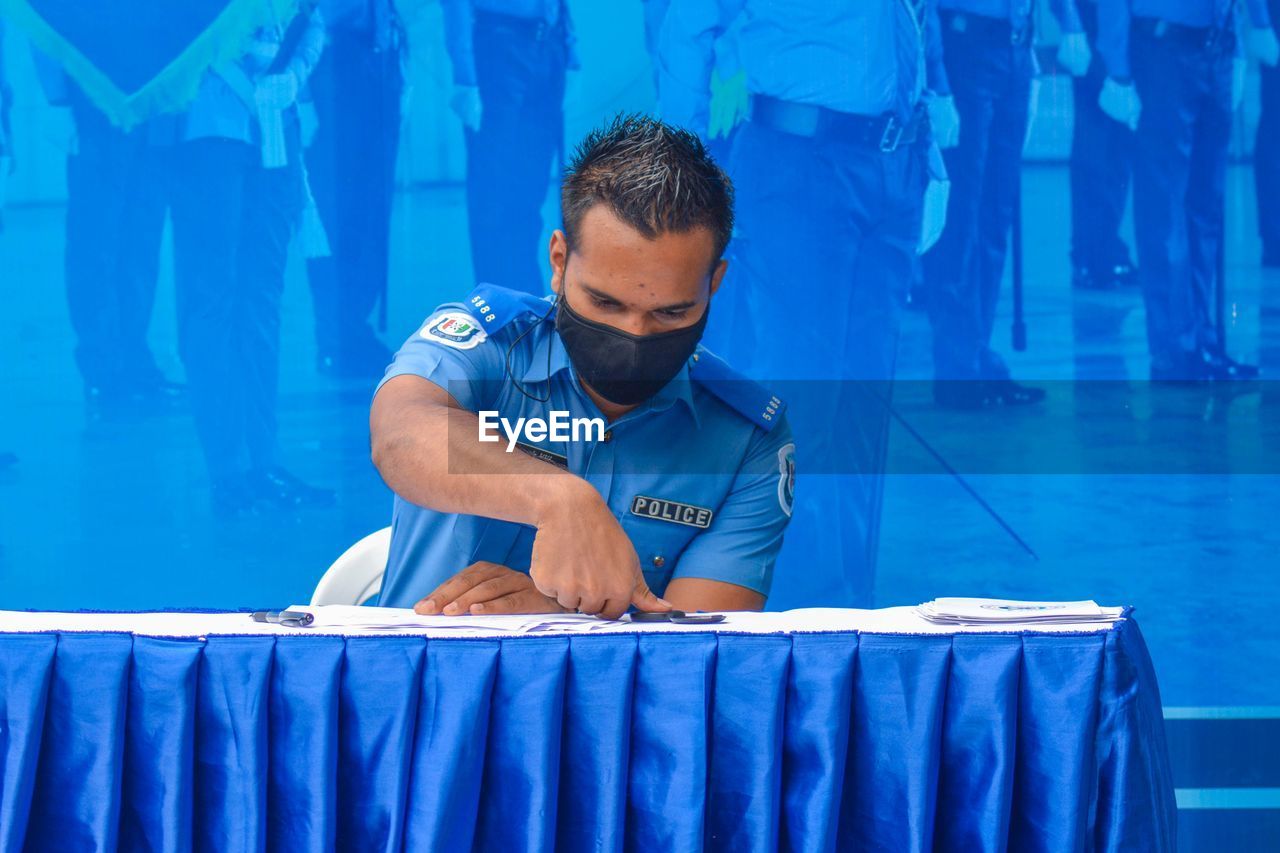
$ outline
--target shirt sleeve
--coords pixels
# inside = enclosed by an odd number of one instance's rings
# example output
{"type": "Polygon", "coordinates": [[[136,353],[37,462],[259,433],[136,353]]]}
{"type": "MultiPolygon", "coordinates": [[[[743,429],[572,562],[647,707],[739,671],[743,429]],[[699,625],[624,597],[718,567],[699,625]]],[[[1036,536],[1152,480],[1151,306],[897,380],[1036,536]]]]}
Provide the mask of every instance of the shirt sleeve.
{"type": "Polygon", "coordinates": [[[1083,27],[1075,0],[1052,0],[1051,9],[1063,33],[1078,33],[1083,31],[1083,27]]]}
{"type": "Polygon", "coordinates": [[[923,32],[926,67],[926,81],[928,89],[940,96],[951,96],[951,89],[945,67],[941,20],[938,11],[938,0],[927,0],[924,10],[923,32]]]}
{"type": "Polygon", "coordinates": [[[767,433],[758,430],[749,447],[746,459],[736,475],[731,490],[717,511],[709,528],[693,539],[680,557],[671,578],[698,578],[732,583],[755,591],[767,597],[771,586],[773,570],[791,514],[795,479],[794,444],[790,428],[784,420],[767,433]]]}
{"type": "Polygon", "coordinates": [[[1098,51],[1102,56],[1109,76],[1117,80],[1126,81],[1130,79],[1129,48],[1129,34],[1131,15],[1130,0],[1098,0],[1098,34],[1096,42],[1098,51]]]}
{"type": "Polygon", "coordinates": [[[474,24],[473,8],[471,0],[442,0],[443,26],[447,51],[451,60],[453,72],[453,82],[459,86],[477,86],[477,79],[475,65],[473,40],[474,24]]]}
{"type": "Polygon", "coordinates": [[[304,84],[318,63],[324,50],[326,34],[325,21],[319,8],[314,8],[311,13],[305,29],[288,64],[288,68],[294,73],[299,85],[304,84]]]}
{"type": "Polygon", "coordinates": [[[445,306],[433,313],[416,333],[408,339],[395,355],[378,386],[378,391],[389,379],[402,375],[414,375],[429,380],[451,394],[461,407],[473,412],[491,406],[505,372],[506,333],[500,331],[496,338],[488,337],[481,327],[480,321],[461,307],[445,306]]]}
{"type": "MultiPolygon", "coordinates": [[[[1264,29],[1272,27],[1274,23],[1271,18],[1268,6],[1265,0],[1248,0],[1247,4],[1250,24],[1253,28],[1260,29],[1264,29]]],[[[1242,29],[1238,27],[1236,32],[1242,32],[1242,29]]],[[[1242,39],[1237,39],[1238,43],[1242,39]]]]}
{"type": "Polygon", "coordinates": [[[654,58],[658,80],[659,110],[664,120],[705,135],[707,128],[711,70],[717,59],[716,42],[728,29],[741,10],[742,0],[682,0],[671,4],[662,23],[658,40],[658,55],[654,58]]]}

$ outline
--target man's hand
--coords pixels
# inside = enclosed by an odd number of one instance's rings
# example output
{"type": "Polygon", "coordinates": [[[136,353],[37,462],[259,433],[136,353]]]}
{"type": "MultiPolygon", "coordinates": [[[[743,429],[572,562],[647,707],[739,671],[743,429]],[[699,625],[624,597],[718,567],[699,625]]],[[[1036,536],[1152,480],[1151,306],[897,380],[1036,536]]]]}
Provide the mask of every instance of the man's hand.
{"type": "Polygon", "coordinates": [[[1261,64],[1270,67],[1275,67],[1280,60],[1280,43],[1273,28],[1267,27],[1250,29],[1248,40],[1250,54],[1256,58],[1261,64]]]}
{"type": "Polygon", "coordinates": [[[470,86],[460,85],[455,87],[454,91],[450,99],[450,107],[459,118],[465,128],[473,132],[478,131],[481,125],[483,113],[483,106],[478,86],[470,86]]]}
{"type": "Polygon", "coordinates": [[[1102,111],[1112,119],[1127,126],[1136,131],[1141,113],[1141,102],[1132,83],[1122,83],[1108,76],[1099,94],[1098,104],[1102,111]]]}
{"type": "Polygon", "coordinates": [[[473,564],[446,581],[414,606],[415,612],[423,615],[508,614],[556,613],[566,611],[556,601],[540,593],[528,575],[494,563],[482,561],[473,564]]]}
{"type": "Polygon", "coordinates": [[[959,143],[960,125],[960,117],[954,101],[954,97],[950,95],[942,95],[931,98],[926,106],[934,139],[940,149],[949,149],[954,147],[959,143]]]}
{"type": "Polygon", "coordinates": [[[531,560],[530,576],[541,593],[554,599],[565,609],[617,619],[633,604],[641,610],[659,612],[671,609],[671,605],[650,592],[644,579],[635,548],[596,490],[584,480],[564,478],[555,484],[548,482],[538,513],[531,560]]]}
{"type": "Polygon", "coordinates": [[[1086,36],[1082,31],[1074,33],[1065,33],[1062,37],[1056,56],[1057,63],[1073,77],[1081,77],[1085,76],[1092,61],[1092,54],[1086,36]]]}
{"type": "Polygon", "coordinates": [[[722,78],[717,71],[713,71],[710,83],[710,99],[708,105],[709,118],[708,135],[710,139],[727,138],[747,114],[750,100],[745,71],[741,71],[727,78],[722,78]]]}
{"type": "Polygon", "coordinates": [[[259,109],[270,110],[281,110],[286,109],[294,103],[298,97],[300,86],[297,76],[291,71],[287,70],[281,73],[268,75],[259,79],[255,87],[254,98],[259,109]]]}

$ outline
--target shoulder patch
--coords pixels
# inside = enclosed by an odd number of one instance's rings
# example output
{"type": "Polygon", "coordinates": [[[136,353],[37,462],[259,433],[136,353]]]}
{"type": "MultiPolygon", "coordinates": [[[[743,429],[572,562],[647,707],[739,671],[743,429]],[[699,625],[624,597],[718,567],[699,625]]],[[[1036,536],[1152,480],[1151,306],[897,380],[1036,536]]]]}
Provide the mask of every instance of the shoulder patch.
{"type": "Polygon", "coordinates": [[[747,378],[730,367],[725,361],[704,348],[699,347],[690,366],[689,374],[691,379],[706,389],[731,408],[767,432],[775,426],[786,407],[784,402],[759,383],[747,378]]]}
{"type": "Polygon", "coordinates": [[[523,316],[543,317],[549,311],[552,303],[545,298],[532,294],[485,283],[476,287],[466,298],[464,307],[478,319],[484,331],[492,334],[523,316]]]}
{"type": "Polygon", "coordinates": [[[480,326],[476,318],[464,311],[450,310],[439,314],[429,320],[420,333],[423,338],[431,342],[458,349],[472,349],[487,340],[487,334],[480,326]]]}

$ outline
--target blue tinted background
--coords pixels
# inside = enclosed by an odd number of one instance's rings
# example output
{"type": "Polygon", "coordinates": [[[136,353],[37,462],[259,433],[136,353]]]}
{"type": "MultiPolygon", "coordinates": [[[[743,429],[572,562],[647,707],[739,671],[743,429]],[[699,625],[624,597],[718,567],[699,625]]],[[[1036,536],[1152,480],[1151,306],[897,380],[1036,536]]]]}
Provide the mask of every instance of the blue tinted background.
{"type": "MultiPolygon", "coordinates": [[[[87,424],[62,285],[65,158],[72,132],[67,112],[44,103],[23,39],[10,29],[5,38],[6,71],[16,93],[12,117],[17,170],[10,181],[0,253],[0,448],[14,451],[20,461],[0,474],[0,607],[37,609],[270,606],[305,600],[328,564],[352,542],[389,522],[391,498],[369,461],[367,415],[372,383],[324,378],[315,371],[311,297],[300,257],[291,258],[284,299],[279,410],[281,462],[308,481],[338,490],[336,508],[218,522],[209,513],[205,468],[188,412],[87,424]]],[[[875,593],[877,606],[908,604],[947,594],[1052,599],[1087,598],[1137,606],[1169,706],[1224,706],[1259,711],[1280,706],[1280,583],[1278,579],[1280,480],[1254,473],[1243,459],[1240,474],[1131,476],[1039,474],[970,477],[973,483],[1041,555],[1031,562],[947,476],[899,475],[888,480],[875,593]]],[[[1045,75],[1023,173],[1023,219],[1030,347],[1024,354],[1010,349],[1007,298],[1001,303],[995,345],[1022,379],[1144,380],[1148,369],[1141,297],[1136,290],[1080,294],[1070,288],[1067,158],[1072,117],[1069,80],[1060,72],[1045,75]]],[[[437,304],[463,295],[473,284],[467,237],[462,130],[448,105],[451,83],[438,4],[424,3],[404,10],[412,51],[392,222],[386,342],[395,348],[437,304]]],[[[1244,108],[1237,114],[1227,186],[1226,251],[1230,350],[1274,375],[1280,368],[1280,275],[1261,267],[1250,160],[1257,114],[1257,70],[1251,66],[1244,108]]],[[[593,3],[572,1],[582,68],[569,74],[563,131],[570,142],[619,110],[653,111],[656,103],[639,2],[593,3]]],[[[907,384],[900,399],[902,411],[941,445],[954,447],[1037,434],[1037,410],[949,417],[932,409],[925,386],[907,384]]],[[[1183,432],[1176,421],[1167,433],[1172,455],[1196,454],[1205,419],[1219,436],[1263,434],[1275,423],[1277,394],[1265,385],[1262,392],[1215,404],[1190,400],[1183,432]]],[[[166,246],[149,340],[166,374],[179,379],[171,260],[166,246]]],[[[923,315],[907,313],[898,360],[900,379],[930,378],[929,328],[923,315]]],[[[1080,432],[1123,453],[1136,433],[1117,420],[1080,416],[1080,432]]],[[[553,175],[548,174],[543,240],[558,221],[553,175]]],[[[1201,737],[1176,758],[1194,765],[1215,748],[1201,737]]],[[[889,453],[916,453],[908,436],[895,429],[889,453]]],[[[803,314],[779,323],[804,346],[803,314]]],[[[1250,735],[1261,750],[1276,748],[1273,728],[1250,735]]]]}

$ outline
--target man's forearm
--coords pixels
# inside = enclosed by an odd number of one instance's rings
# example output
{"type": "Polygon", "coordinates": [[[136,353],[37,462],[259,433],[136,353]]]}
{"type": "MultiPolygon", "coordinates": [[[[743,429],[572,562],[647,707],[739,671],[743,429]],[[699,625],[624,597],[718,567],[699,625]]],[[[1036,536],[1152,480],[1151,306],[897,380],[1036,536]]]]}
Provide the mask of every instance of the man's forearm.
{"type": "Polygon", "coordinates": [[[403,499],[440,512],[479,515],[536,526],[550,504],[595,495],[593,487],[580,478],[521,452],[509,454],[502,443],[480,443],[476,414],[450,404],[450,397],[435,384],[417,377],[407,376],[391,379],[378,394],[371,415],[372,457],[385,482],[403,499]]]}

